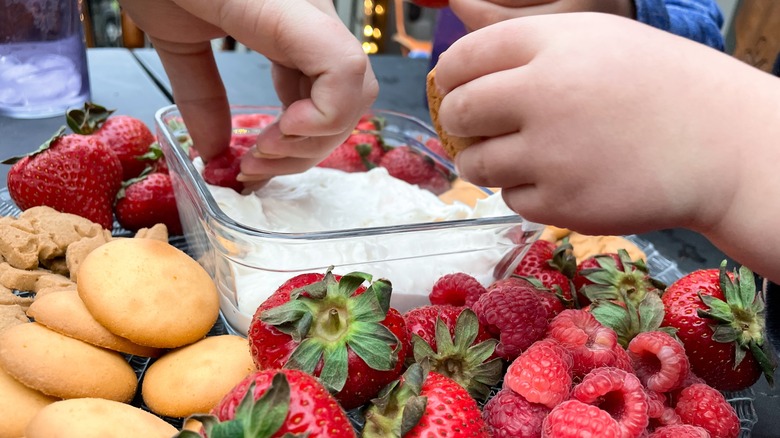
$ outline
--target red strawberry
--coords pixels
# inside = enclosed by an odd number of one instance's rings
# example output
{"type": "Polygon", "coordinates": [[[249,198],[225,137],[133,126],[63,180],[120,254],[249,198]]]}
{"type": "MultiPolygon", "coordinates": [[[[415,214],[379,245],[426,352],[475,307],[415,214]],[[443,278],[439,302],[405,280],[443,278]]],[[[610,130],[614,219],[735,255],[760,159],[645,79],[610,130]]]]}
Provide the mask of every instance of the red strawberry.
{"type": "Polygon", "coordinates": [[[553,339],[548,338],[537,342],[532,345],[510,364],[504,378],[504,386],[509,388],[526,398],[529,402],[541,404],[551,408],[569,398],[572,382],[572,357],[565,347],[553,339]]]}
{"type": "Polygon", "coordinates": [[[394,148],[386,153],[379,162],[379,166],[386,168],[389,174],[396,178],[430,191],[437,195],[440,195],[450,189],[451,183],[449,177],[431,158],[413,150],[407,146],[400,146],[394,148]]]}
{"type": "Polygon", "coordinates": [[[373,401],[366,413],[366,425],[363,431],[363,438],[384,438],[390,436],[400,436],[406,438],[413,438],[449,436],[464,438],[489,438],[490,436],[476,401],[456,381],[435,372],[425,373],[421,364],[412,364],[399,381],[394,382],[384,389],[379,398],[373,401]]]}
{"type": "Polygon", "coordinates": [[[529,402],[522,396],[507,388],[503,388],[484,405],[483,412],[483,417],[493,438],[532,438],[541,436],[542,423],[546,415],[550,412],[549,408],[543,405],[529,402]]]}
{"type": "Polygon", "coordinates": [[[416,363],[426,362],[430,370],[451,378],[467,389],[473,398],[483,402],[487,397],[492,387],[499,383],[504,363],[493,353],[497,341],[480,325],[474,312],[468,308],[445,305],[431,305],[412,309],[404,314],[407,329],[412,337],[413,350],[406,357],[412,357],[416,363]]]}
{"type": "Polygon", "coordinates": [[[745,267],[740,268],[739,274],[727,272],[725,260],[719,269],[709,269],[692,272],[669,286],[662,297],[665,313],[662,325],[675,328],[690,361],[691,371],[711,386],[722,391],[738,391],[753,385],[763,372],[768,381],[772,382],[775,367],[769,345],[765,341],[764,301],[762,295],[757,293],[753,273],[745,267]]]}
{"type": "Polygon", "coordinates": [[[371,281],[371,276],[363,273],[352,273],[337,279],[329,270],[322,280],[289,291],[286,283],[265,302],[259,306],[250,325],[248,334],[252,355],[258,369],[277,368],[281,367],[300,369],[318,377],[346,409],[358,407],[376,395],[379,390],[401,374],[405,360],[408,336],[403,318],[396,310],[389,307],[392,286],[386,280],[376,280],[366,289],[361,286],[364,281],[371,281]]]}
{"type": "Polygon", "coordinates": [[[611,438],[623,438],[621,429],[616,421],[611,417],[609,413],[595,406],[587,404],[575,399],[566,401],[556,406],[545,419],[543,423],[542,438],[573,438],[588,437],[611,438]]]}
{"type": "Polygon", "coordinates": [[[346,140],[329,154],[323,161],[318,164],[318,167],[338,169],[347,172],[364,172],[377,166],[384,154],[384,150],[375,134],[354,132],[346,140]]]}
{"type": "Polygon", "coordinates": [[[148,151],[140,157],[147,167],[151,167],[151,172],[165,173],[169,173],[169,169],[161,148],[158,142],[154,142],[149,147],[148,151]]]}
{"type": "Polygon", "coordinates": [[[214,157],[206,163],[202,174],[205,181],[210,184],[223,187],[231,188],[237,192],[241,193],[244,188],[243,182],[237,180],[240,170],[241,159],[248,149],[243,147],[234,146],[230,146],[220,154],[214,157]]]}
{"type": "Polygon", "coordinates": [[[590,257],[580,262],[573,277],[573,282],[578,295],[579,306],[584,307],[592,301],[602,300],[617,301],[631,300],[636,306],[643,299],[647,292],[658,288],[658,283],[649,276],[647,268],[643,261],[633,261],[625,250],[619,250],[618,253],[598,254],[590,257]]]}
{"type": "Polygon", "coordinates": [[[485,287],[471,275],[461,272],[457,272],[442,276],[435,282],[429,295],[430,302],[433,304],[447,304],[455,306],[472,306],[482,294],[486,293],[485,287]]]}
{"type": "Polygon", "coordinates": [[[117,196],[117,201],[114,208],[118,223],[124,228],[131,231],[136,231],[142,228],[148,228],[160,223],[164,223],[171,235],[182,235],[182,229],[170,175],[166,173],[148,173],[127,181],[117,196]]]}
{"type": "Polygon", "coordinates": [[[73,134],[63,135],[63,128],[37,150],[24,157],[5,160],[3,164],[13,164],[8,174],[7,181],[10,196],[21,210],[25,210],[35,206],[45,205],[61,212],[76,214],[101,225],[106,229],[113,229],[113,203],[122,182],[122,166],[114,151],[95,137],[73,134]]]}
{"type": "Polygon", "coordinates": [[[509,361],[513,360],[524,350],[536,341],[544,336],[548,326],[547,311],[541,302],[534,287],[529,284],[521,284],[511,283],[492,288],[477,301],[472,308],[477,315],[481,324],[495,337],[499,339],[499,343],[495,352],[501,357],[509,361]]]}
{"type": "Polygon", "coordinates": [[[707,430],[712,438],[736,438],[740,431],[740,424],[738,416],[734,409],[720,392],[705,384],[694,384],[682,390],[674,410],[680,417],[683,423],[699,426],[707,430]]]}
{"type": "MultiPolygon", "coordinates": [[[[265,438],[289,436],[307,436],[311,438],[354,438],[356,435],[344,411],[317,379],[310,375],[297,370],[284,369],[276,370],[271,369],[254,372],[245,378],[230,391],[212,410],[211,415],[198,414],[191,417],[201,422],[206,437],[265,438]]],[[[182,431],[176,436],[198,438],[199,434],[188,431],[182,431]]]]}
{"type": "Polygon", "coordinates": [[[514,272],[515,276],[535,278],[546,288],[559,297],[567,308],[577,307],[572,291],[573,287],[571,279],[576,269],[576,260],[572,253],[572,246],[567,242],[559,246],[554,243],[542,240],[538,240],[532,243],[526,254],[519,263],[514,272]]]}
{"type": "Polygon", "coordinates": [[[711,438],[711,436],[707,430],[700,427],[686,424],[680,424],[676,425],[669,425],[658,428],[651,433],[647,438],[711,438]]]}
{"type": "Polygon", "coordinates": [[[572,356],[573,364],[572,372],[574,377],[581,377],[595,368],[614,365],[616,360],[615,347],[621,348],[617,343],[617,337],[614,331],[598,322],[589,312],[579,309],[567,309],[562,312],[551,321],[548,328],[548,337],[555,339],[569,350],[572,356]]]}
{"type": "Polygon", "coordinates": [[[140,157],[147,153],[149,147],[155,140],[154,136],[144,122],[134,117],[126,115],[111,115],[115,110],[108,110],[104,107],[87,102],[83,109],[69,110],[66,115],[68,124],[75,133],[86,135],[95,135],[108,146],[113,149],[120,161],[123,169],[123,180],[127,180],[138,176],[145,169],[146,164],[140,157]]]}
{"type": "Polygon", "coordinates": [[[233,129],[234,128],[262,129],[272,123],[276,118],[276,116],[272,114],[258,113],[250,113],[248,114],[237,114],[233,115],[231,120],[233,129]]]}
{"type": "Polygon", "coordinates": [[[572,389],[572,398],[588,404],[594,405],[607,412],[617,423],[622,432],[622,437],[638,437],[643,433],[649,422],[647,397],[641,382],[635,375],[613,367],[604,367],[594,369],[584,376],[583,380],[572,389]]]}
{"type": "Polygon", "coordinates": [[[634,370],[645,386],[650,390],[662,393],[678,389],[688,377],[690,366],[684,347],[675,339],[667,333],[659,331],[639,333],[630,343],[628,347],[628,352],[634,370]]]}
{"type": "Polygon", "coordinates": [[[446,151],[441,143],[440,139],[433,137],[435,138],[430,138],[425,142],[425,146],[432,152],[440,157],[444,159],[449,159],[446,151]]]}

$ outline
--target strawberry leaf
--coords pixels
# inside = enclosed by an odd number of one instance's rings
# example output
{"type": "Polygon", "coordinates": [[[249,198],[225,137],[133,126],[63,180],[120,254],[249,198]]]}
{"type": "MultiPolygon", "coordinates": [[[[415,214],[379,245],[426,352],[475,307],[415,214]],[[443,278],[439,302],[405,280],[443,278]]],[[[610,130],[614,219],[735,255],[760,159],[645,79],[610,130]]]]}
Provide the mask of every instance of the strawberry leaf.
{"type": "Polygon", "coordinates": [[[66,122],[73,132],[83,135],[87,135],[92,134],[97,131],[108,118],[115,110],[109,110],[102,106],[90,102],[86,102],[83,109],[71,109],[66,112],[66,122]]]}
{"type": "Polygon", "coordinates": [[[5,164],[12,165],[24,158],[28,156],[33,157],[41,153],[50,148],[53,143],[64,135],[66,127],[62,126],[48,139],[34,151],[28,154],[20,156],[10,157],[4,160],[0,163],[5,164]]]}
{"type": "Polygon", "coordinates": [[[352,323],[355,327],[354,333],[351,334],[348,345],[352,351],[356,354],[370,367],[376,370],[385,371],[394,369],[398,361],[398,349],[401,348],[397,337],[386,327],[377,323],[369,323],[360,321],[352,323]],[[395,349],[389,346],[395,342],[395,349]]]}
{"type": "Polygon", "coordinates": [[[345,344],[341,344],[331,348],[324,349],[324,363],[319,378],[331,390],[335,392],[341,391],[346,383],[348,371],[348,351],[345,344]]]}
{"type": "Polygon", "coordinates": [[[315,369],[323,355],[324,348],[319,340],[308,338],[303,340],[293,352],[285,365],[285,368],[297,369],[313,375],[315,369]]]}

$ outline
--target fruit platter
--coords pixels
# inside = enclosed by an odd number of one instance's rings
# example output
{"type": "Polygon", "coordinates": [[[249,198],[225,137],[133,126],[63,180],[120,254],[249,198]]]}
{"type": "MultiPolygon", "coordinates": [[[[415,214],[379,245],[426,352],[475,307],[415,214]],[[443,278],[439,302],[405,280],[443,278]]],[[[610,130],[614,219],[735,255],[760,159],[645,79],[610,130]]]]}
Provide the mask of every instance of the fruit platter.
{"type": "MultiPolygon", "coordinates": [[[[53,185],[19,188],[31,160],[62,160],[58,148],[89,149],[95,145],[59,132],[46,147],[9,172],[9,190],[0,190],[1,287],[8,290],[0,332],[0,394],[11,394],[16,404],[0,395],[0,406],[24,406],[18,420],[0,427],[0,436],[51,436],[54,426],[78,436],[99,436],[114,427],[126,427],[134,436],[165,437],[229,436],[392,437],[441,436],[470,437],[580,436],[629,437],[748,437],[757,420],[750,387],[760,378],[772,379],[774,366],[762,351],[761,337],[734,336],[727,312],[737,307],[752,325],[762,326],[762,299],[748,270],[724,265],[687,274],[638,236],[590,236],[529,223],[501,208],[479,216],[469,215],[494,194],[490,189],[462,185],[428,127],[388,123],[372,112],[320,167],[345,174],[381,174],[425,192],[425,202],[442,203],[431,219],[415,216],[411,223],[342,227],[336,230],[262,229],[230,216],[226,198],[257,195],[243,193],[236,164],[256,129],[273,122],[272,112],[238,108],[231,150],[204,165],[188,146],[189,139],[171,107],[159,113],[157,138],[143,140],[147,167],[127,170],[118,158],[109,164],[115,177],[97,194],[109,203],[40,202],[53,185]],[[291,240],[297,250],[329,255],[315,263],[306,260],[282,270],[246,253],[268,247],[281,260],[291,240]],[[236,281],[244,269],[276,273],[252,280],[268,291],[240,301],[246,283],[236,281]],[[405,283],[394,261],[425,264],[425,274],[405,283]],[[446,231],[466,236],[471,247],[434,246],[446,231]],[[397,162],[424,166],[415,172],[384,157],[404,154],[397,162]],[[343,242],[360,249],[355,259],[345,259],[343,242]],[[387,242],[403,242],[403,253],[386,253],[387,242]],[[133,184],[150,184],[137,191],[155,193],[147,197],[132,193],[133,184]],[[415,246],[397,235],[423,242],[415,246]]],[[[116,116],[88,107],[102,119],[86,137],[116,116]]],[[[89,115],[73,114],[77,126],[84,125],[89,115]]]]}

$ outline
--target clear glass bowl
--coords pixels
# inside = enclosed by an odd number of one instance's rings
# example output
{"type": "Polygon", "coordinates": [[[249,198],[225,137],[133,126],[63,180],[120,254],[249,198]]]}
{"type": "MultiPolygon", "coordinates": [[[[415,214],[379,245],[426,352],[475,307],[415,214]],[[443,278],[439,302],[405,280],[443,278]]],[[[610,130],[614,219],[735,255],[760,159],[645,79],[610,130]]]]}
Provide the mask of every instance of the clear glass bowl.
{"type": "MultiPolygon", "coordinates": [[[[525,221],[517,215],[438,221],[400,225],[345,229],[306,233],[293,233],[257,228],[235,221],[222,210],[182,145],[188,138],[186,129],[180,122],[180,114],[175,106],[161,108],[156,115],[158,139],[169,166],[184,232],[191,253],[212,275],[220,293],[221,309],[231,332],[244,336],[257,306],[285,280],[301,273],[322,272],[332,265],[336,274],[360,271],[391,280],[394,290],[391,304],[400,311],[428,303],[428,294],[435,280],[447,273],[459,271],[471,274],[485,284],[510,275],[530,244],[538,238],[542,226],[525,221]]],[[[452,163],[425,147],[425,141],[437,137],[433,129],[415,118],[394,112],[374,110],[373,115],[382,117],[386,122],[381,134],[386,143],[393,146],[405,144],[429,156],[454,173],[452,163]]],[[[270,107],[237,106],[232,108],[233,114],[265,113],[277,114],[280,108],[270,107]]],[[[366,187],[351,196],[374,196],[378,187],[366,187]]],[[[487,194],[489,189],[477,188],[487,194]]]]}

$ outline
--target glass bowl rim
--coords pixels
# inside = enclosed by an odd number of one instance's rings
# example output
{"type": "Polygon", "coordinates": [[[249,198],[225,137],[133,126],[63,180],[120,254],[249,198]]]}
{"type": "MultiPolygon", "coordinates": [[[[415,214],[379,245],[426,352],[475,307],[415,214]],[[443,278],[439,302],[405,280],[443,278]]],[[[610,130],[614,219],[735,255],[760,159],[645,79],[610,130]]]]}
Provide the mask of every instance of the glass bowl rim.
{"type": "MultiPolygon", "coordinates": [[[[168,148],[179,163],[183,164],[185,175],[181,175],[182,179],[188,178],[192,182],[206,214],[220,225],[235,232],[248,236],[294,240],[321,240],[382,235],[433,230],[439,230],[443,228],[460,228],[490,225],[506,225],[511,224],[520,225],[528,223],[519,215],[513,215],[406,224],[401,225],[381,226],[310,232],[280,232],[264,230],[247,225],[230,218],[219,206],[189,157],[178,145],[178,141],[164,120],[170,116],[180,114],[176,104],[161,107],[155,114],[156,129],[165,136],[165,141],[174,147],[168,148]]],[[[432,127],[418,118],[395,111],[372,108],[369,113],[380,115],[387,115],[404,119],[416,124],[432,136],[438,138],[432,127]]],[[[237,110],[280,111],[282,107],[266,105],[230,105],[231,115],[237,110]]],[[[489,194],[494,193],[487,188],[475,186],[489,194]]]]}

